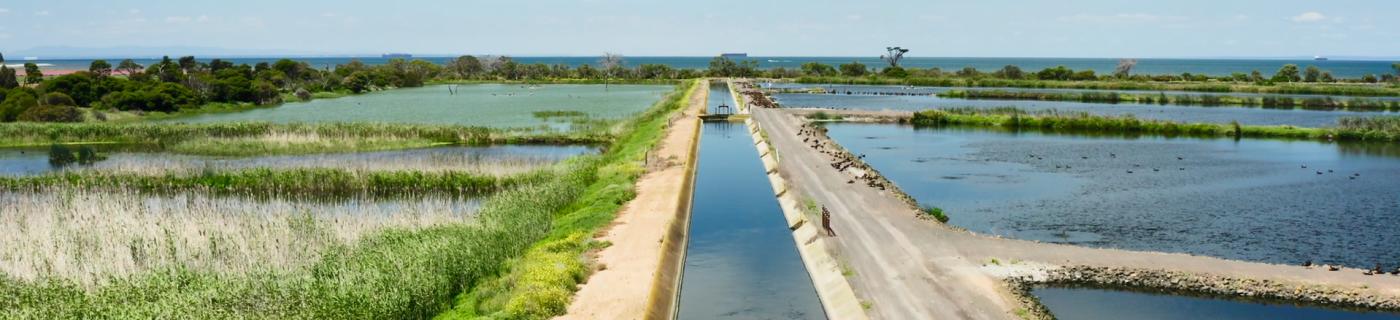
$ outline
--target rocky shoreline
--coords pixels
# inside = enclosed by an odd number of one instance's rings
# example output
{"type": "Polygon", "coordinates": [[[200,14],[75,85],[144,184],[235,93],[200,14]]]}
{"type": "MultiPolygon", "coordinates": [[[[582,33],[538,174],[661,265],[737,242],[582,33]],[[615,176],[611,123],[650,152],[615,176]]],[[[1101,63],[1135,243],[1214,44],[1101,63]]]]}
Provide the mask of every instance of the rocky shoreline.
{"type": "Polygon", "coordinates": [[[1160,291],[1178,294],[1228,298],[1240,298],[1285,303],[1294,302],[1347,309],[1361,309],[1373,311],[1400,311],[1400,296],[1382,294],[1366,287],[1346,287],[1291,283],[1266,279],[1249,279],[1178,271],[1143,269],[1120,267],[1070,266],[1045,270],[1043,274],[1010,277],[1005,279],[1012,292],[1017,295],[1023,305],[1035,315],[1032,319],[1053,319],[1046,308],[1030,293],[1032,287],[1046,285],[1079,286],[1111,289],[1115,288],[1160,291]]]}

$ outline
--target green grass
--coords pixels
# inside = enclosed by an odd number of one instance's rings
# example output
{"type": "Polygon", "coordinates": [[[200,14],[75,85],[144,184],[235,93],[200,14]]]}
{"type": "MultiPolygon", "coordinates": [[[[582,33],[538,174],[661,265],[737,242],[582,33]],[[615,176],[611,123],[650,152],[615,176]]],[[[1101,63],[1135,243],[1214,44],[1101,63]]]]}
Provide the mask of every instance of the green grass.
{"type": "Polygon", "coordinates": [[[551,230],[541,241],[533,245],[521,258],[511,260],[505,263],[507,272],[498,277],[485,282],[460,296],[452,310],[439,316],[440,319],[460,319],[480,317],[508,319],[545,319],[565,312],[575,288],[589,275],[584,252],[600,245],[592,239],[597,230],[610,223],[625,202],[635,197],[635,181],[644,171],[643,162],[646,155],[661,139],[670,114],[684,107],[695,81],[690,81],[645,113],[621,126],[629,130],[603,155],[596,171],[596,179],[583,190],[580,198],[554,217],[551,230]]]}
{"type": "Polygon", "coordinates": [[[1262,84],[1231,82],[1186,82],[1108,81],[1102,80],[1084,81],[1030,80],[1015,80],[991,78],[958,78],[952,77],[934,78],[842,77],[800,77],[796,82],[812,84],[860,84],[883,85],[904,85],[954,87],[994,87],[1123,90],[1218,92],[1339,95],[1346,96],[1400,96],[1400,86],[1390,85],[1334,84],[1310,83],[1276,84],[1262,84]]]}
{"type": "Polygon", "coordinates": [[[1397,117],[1343,118],[1336,128],[1305,128],[1289,126],[1259,126],[1232,124],[1192,123],[1180,123],[1168,121],[1138,119],[1130,116],[1126,117],[1097,116],[1086,113],[1063,113],[1052,111],[1029,113],[1014,109],[980,109],[965,109],[928,110],[915,113],[908,121],[916,125],[965,125],[1014,129],[1034,129],[1048,131],[1066,131],[1092,133],[1151,134],[1176,136],[1275,138],[1354,141],[1374,141],[1389,142],[1400,141],[1400,122],[1397,117]]]}

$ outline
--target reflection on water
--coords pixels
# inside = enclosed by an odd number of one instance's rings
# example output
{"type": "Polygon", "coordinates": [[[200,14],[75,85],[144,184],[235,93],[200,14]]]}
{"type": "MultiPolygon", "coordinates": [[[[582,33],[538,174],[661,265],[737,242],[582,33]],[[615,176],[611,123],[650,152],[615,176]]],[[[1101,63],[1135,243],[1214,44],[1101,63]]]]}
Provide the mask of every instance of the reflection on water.
{"type": "Polygon", "coordinates": [[[1110,290],[1089,288],[1043,287],[1033,289],[1031,293],[1059,319],[1067,320],[1086,319],[1140,319],[1144,320],[1161,319],[1400,319],[1400,314],[1390,313],[1339,310],[1314,306],[1303,306],[1277,303],[1231,300],[1173,295],[1161,293],[1110,290]]]}
{"type": "Polygon", "coordinates": [[[231,113],[209,114],[169,120],[173,122],[229,122],[236,121],[299,122],[373,122],[443,124],[500,127],[531,127],[544,125],[545,121],[534,117],[533,113],[539,111],[581,111],[598,118],[621,118],[644,110],[673,87],[664,85],[611,85],[605,90],[604,85],[548,85],[481,84],[458,86],[453,94],[444,86],[398,89],[333,99],[324,99],[286,104],[278,107],[231,113]]]}
{"type": "Polygon", "coordinates": [[[750,137],[745,126],[726,122],[705,123],[701,139],[689,240],[681,289],[678,317],[682,319],[820,319],[825,317],[814,288],[798,254],[750,137]]]}
{"type": "Polygon", "coordinates": [[[1306,260],[1368,268],[1379,262],[1392,266],[1400,257],[1400,218],[1400,160],[1390,145],[1332,144],[1307,141],[1207,139],[1142,136],[1130,139],[1031,132],[992,131],[967,128],[919,129],[905,126],[862,124],[831,124],[830,135],[849,150],[869,156],[865,160],[921,202],[947,209],[952,223],[977,232],[1026,239],[1105,247],[1188,253],[1292,265],[1306,260]]]}

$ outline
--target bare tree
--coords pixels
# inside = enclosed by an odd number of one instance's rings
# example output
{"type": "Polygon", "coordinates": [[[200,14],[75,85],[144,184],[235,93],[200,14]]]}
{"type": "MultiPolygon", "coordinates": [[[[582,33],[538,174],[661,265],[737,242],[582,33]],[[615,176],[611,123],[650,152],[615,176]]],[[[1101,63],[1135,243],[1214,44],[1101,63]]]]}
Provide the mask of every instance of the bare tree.
{"type": "Polygon", "coordinates": [[[1138,62],[1136,59],[1120,59],[1114,71],[1114,75],[1120,78],[1124,78],[1127,77],[1138,62]]]}
{"type": "Polygon", "coordinates": [[[881,56],[881,59],[885,61],[889,64],[891,68],[895,68],[899,67],[899,63],[905,53],[909,52],[909,49],[905,49],[900,47],[887,47],[887,54],[881,56]]]}
{"type": "Polygon", "coordinates": [[[480,63],[484,70],[484,72],[491,73],[496,71],[500,66],[502,60],[500,56],[494,55],[484,55],[479,58],[480,63]]]}
{"type": "Polygon", "coordinates": [[[615,76],[616,70],[620,68],[623,64],[623,57],[619,54],[609,52],[605,52],[599,62],[600,67],[603,69],[605,76],[605,91],[608,90],[609,81],[611,77],[615,76]]]}

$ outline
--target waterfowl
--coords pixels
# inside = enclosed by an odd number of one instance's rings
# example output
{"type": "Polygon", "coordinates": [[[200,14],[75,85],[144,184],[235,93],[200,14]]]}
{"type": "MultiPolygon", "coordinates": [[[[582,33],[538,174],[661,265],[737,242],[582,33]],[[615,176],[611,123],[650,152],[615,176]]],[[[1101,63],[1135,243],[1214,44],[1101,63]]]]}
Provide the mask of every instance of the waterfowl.
{"type": "Polygon", "coordinates": [[[1331,169],[1327,170],[1328,173],[1333,173],[1335,172],[1331,169]]]}
{"type": "Polygon", "coordinates": [[[1324,173],[1321,171],[1316,171],[1317,176],[1318,175],[1322,175],[1324,173]]]}
{"type": "Polygon", "coordinates": [[[1154,173],[1155,172],[1159,172],[1160,170],[1157,168],[1153,168],[1154,173]]]}
{"type": "Polygon", "coordinates": [[[1305,169],[1308,168],[1307,165],[1303,164],[1305,165],[1301,165],[1301,168],[1305,169]]]}
{"type": "Polygon", "coordinates": [[[1179,167],[1179,171],[1183,171],[1186,169],[1183,167],[1179,167]]]}
{"type": "Polygon", "coordinates": [[[1126,172],[1130,174],[1134,173],[1133,172],[1132,170],[1127,170],[1126,172]]]}
{"type": "Polygon", "coordinates": [[[1177,159],[1180,160],[1184,160],[1184,158],[1180,156],[1178,156],[1177,159]]]}
{"type": "Polygon", "coordinates": [[[1340,269],[1340,267],[1335,265],[1329,265],[1331,264],[1327,265],[1326,266],[1329,272],[1330,271],[1339,271],[1340,269]]]}
{"type": "Polygon", "coordinates": [[[1089,158],[1086,156],[1081,156],[1081,159],[1083,159],[1087,160],[1089,158]]]}

